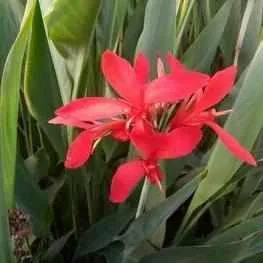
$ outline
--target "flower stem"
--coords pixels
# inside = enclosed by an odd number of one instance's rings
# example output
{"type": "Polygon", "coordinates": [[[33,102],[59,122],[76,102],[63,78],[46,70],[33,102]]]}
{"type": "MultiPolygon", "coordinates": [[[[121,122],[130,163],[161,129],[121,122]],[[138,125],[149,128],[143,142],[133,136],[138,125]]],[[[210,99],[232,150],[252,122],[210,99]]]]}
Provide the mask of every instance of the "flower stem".
{"type": "Polygon", "coordinates": [[[247,3],[245,11],[243,16],[239,33],[238,38],[235,49],[234,64],[236,67],[237,65],[240,52],[245,36],[250,17],[252,13],[255,2],[255,0],[249,0],[251,1],[247,1],[247,3]]]}
{"type": "Polygon", "coordinates": [[[148,181],[146,177],[145,178],[143,186],[140,197],[137,209],[135,218],[138,218],[143,212],[144,207],[145,205],[146,200],[147,202],[147,198],[149,191],[150,187],[150,183],[148,181]]]}

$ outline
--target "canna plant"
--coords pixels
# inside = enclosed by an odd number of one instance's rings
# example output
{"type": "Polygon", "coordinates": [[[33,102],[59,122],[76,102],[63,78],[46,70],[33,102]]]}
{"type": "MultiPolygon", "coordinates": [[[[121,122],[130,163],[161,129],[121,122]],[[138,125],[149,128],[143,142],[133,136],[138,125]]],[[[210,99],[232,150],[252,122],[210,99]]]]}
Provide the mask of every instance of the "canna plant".
{"type": "Polygon", "coordinates": [[[261,43],[263,0],[190,1],[182,0],[157,1],[153,0],[102,1],[94,0],[26,0],[0,0],[1,25],[0,62],[1,81],[0,110],[0,193],[0,262],[162,262],[261,262],[263,257],[262,242],[262,145],[263,47],[261,43]]]}

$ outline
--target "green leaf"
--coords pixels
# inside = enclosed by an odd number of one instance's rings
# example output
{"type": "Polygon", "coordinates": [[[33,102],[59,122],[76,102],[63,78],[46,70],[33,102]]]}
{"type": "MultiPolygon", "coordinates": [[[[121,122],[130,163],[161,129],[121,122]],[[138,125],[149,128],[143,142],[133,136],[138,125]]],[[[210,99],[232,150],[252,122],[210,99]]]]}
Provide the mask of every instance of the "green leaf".
{"type": "MultiPolygon", "coordinates": [[[[208,263],[212,262],[219,263],[223,262],[225,263],[240,262],[241,257],[242,257],[247,253],[249,253],[249,246],[258,239],[259,234],[253,234],[239,241],[231,243],[223,243],[210,245],[196,246],[174,247],[163,249],[159,253],[148,256],[142,259],[139,263],[149,263],[147,262],[156,263],[160,262],[173,263],[208,263]]],[[[262,236],[262,234],[259,235],[262,236]]]]}
{"type": "Polygon", "coordinates": [[[224,4],[209,23],[201,33],[195,41],[183,56],[183,61],[188,67],[203,71],[209,71],[212,62],[215,56],[217,49],[219,45],[226,25],[228,20],[233,2],[233,0],[227,0],[224,4]]]}
{"type": "Polygon", "coordinates": [[[244,238],[252,233],[256,233],[262,230],[263,216],[259,214],[259,216],[246,220],[246,221],[236,225],[224,231],[218,231],[213,235],[210,238],[207,243],[208,244],[215,245],[233,242],[237,241],[244,238]]]}
{"type": "Polygon", "coordinates": [[[60,157],[64,159],[65,145],[65,137],[63,139],[62,128],[58,126],[48,124],[48,120],[52,118],[56,109],[61,106],[62,102],[56,77],[50,53],[40,9],[38,4],[33,16],[32,29],[26,61],[25,66],[25,80],[24,85],[25,97],[28,108],[34,118],[39,122],[40,126],[44,131],[53,145],[55,150],[59,153],[60,157]]]}
{"type": "MultiPolygon", "coordinates": [[[[262,70],[263,62],[263,44],[261,44],[258,49],[247,71],[243,84],[240,90],[239,95],[234,105],[233,110],[225,125],[225,129],[235,136],[239,141],[243,145],[249,150],[252,148],[262,127],[263,121],[263,117],[261,113],[263,112],[263,105],[261,99],[263,95],[263,90],[261,84],[263,80],[262,70]]],[[[216,145],[212,153],[208,163],[208,171],[207,176],[203,179],[198,188],[191,203],[189,212],[190,214],[197,208],[206,202],[216,193],[223,188],[225,184],[231,180],[235,173],[241,165],[241,161],[234,157],[225,147],[221,142],[217,141],[216,145]]]]}
{"type": "Polygon", "coordinates": [[[0,262],[10,262],[11,255],[11,251],[9,235],[9,233],[8,212],[6,208],[5,198],[4,189],[4,178],[3,173],[0,173],[0,247],[1,251],[0,256],[0,262]]]}
{"type": "Polygon", "coordinates": [[[22,4],[18,1],[12,1],[0,0],[0,30],[1,34],[0,51],[0,78],[1,76],[5,61],[9,50],[12,44],[15,39],[17,32],[19,28],[19,24],[22,16],[22,10],[23,12],[22,4]]]}
{"type": "Polygon", "coordinates": [[[65,235],[64,235],[60,238],[54,241],[48,249],[44,256],[45,261],[46,260],[50,260],[54,258],[54,257],[58,255],[65,246],[68,241],[74,232],[73,230],[71,231],[65,235]]]}
{"type": "Polygon", "coordinates": [[[11,257],[9,243],[7,212],[6,207],[10,208],[13,204],[14,200],[15,182],[16,143],[17,125],[18,112],[19,92],[21,77],[21,72],[23,59],[26,46],[26,43],[32,20],[32,12],[35,6],[35,1],[28,1],[20,32],[8,55],[3,72],[1,83],[0,112],[0,120],[1,124],[0,129],[0,198],[0,244],[1,248],[0,259],[1,262],[11,262],[11,257]]]}
{"type": "Polygon", "coordinates": [[[19,34],[8,55],[4,69],[1,84],[0,111],[0,119],[1,123],[0,130],[0,173],[5,175],[4,184],[4,189],[6,196],[7,206],[11,207],[14,200],[14,183],[16,151],[17,133],[18,108],[19,102],[19,92],[21,84],[21,75],[24,55],[28,38],[31,28],[33,13],[35,6],[35,1],[33,0],[28,2],[23,20],[19,34]]]}
{"type": "Polygon", "coordinates": [[[175,193],[168,198],[163,202],[146,213],[145,213],[133,222],[128,229],[120,238],[129,249],[132,250],[136,247],[140,245],[140,243],[148,237],[163,223],[190,197],[196,188],[200,180],[200,176],[198,176],[185,185],[175,193]]]}
{"type": "Polygon", "coordinates": [[[241,0],[235,0],[232,6],[227,24],[224,31],[221,42],[221,49],[224,56],[224,59],[225,65],[231,65],[233,62],[236,43],[238,35],[240,29],[241,19],[241,0]]]}
{"type": "Polygon", "coordinates": [[[239,61],[238,65],[240,70],[241,71],[247,67],[254,55],[260,42],[260,34],[262,26],[263,3],[263,1],[259,0],[255,0],[253,9],[249,19],[248,25],[245,36],[244,41],[241,48],[239,57],[239,61]]]}
{"type": "Polygon", "coordinates": [[[116,238],[116,237],[130,221],[133,215],[132,211],[125,209],[123,209],[118,212],[103,219],[94,225],[80,236],[74,257],[75,261],[80,257],[81,257],[101,249],[105,247],[112,241],[116,238]]]}
{"type": "Polygon", "coordinates": [[[53,1],[53,5],[50,9],[50,12],[46,15],[45,19],[47,26],[48,34],[51,39],[56,43],[61,44],[66,43],[64,44],[78,45],[82,43],[86,43],[92,34],[94,25],[100,8],[101,0],[74,0],[76,1],[68,0],[57,0],[53,1]]]}
{"type": "Polygon", "coordinates": [[[47,193],[41,190],[37,185],[32,176],[26,167],[25,167],[23,159],[19,156],[17,157],[16,170],[15,195],[18,206],[25,210],[27,214],[30,214],[30,219],[33,225],[33,230],[36,235],[40,236],[47,235],[50,222],[50,210],[48,202],[48,197],[47,193]]]}
{"type": "Polygon", "coordinates": [[[168,51],[172,52],[174,50],[176,31],[176,18],[175,14],[176,10],[176,1],[172,0],[161,1],[149,0],[146,6],[145,15],[144,25],[143,30],[138,41],[136,52],[142,52],[150,59],[152,70],[152,76],[155,76],[156,68],[156,61],[157,55],[163,57],[168,51]]]}
{"type": "Polygon", "coordinates": [[[99,255],[104,256],[104,259],[105,257],[107,263],[122,263],[123,261],[123,257],[124,245],[120,242],[114,242],[110,244],[109,245],[98,252],[99,255]]]}
{"type": "Polygon", "coordinates": [[[134,12],[128,19],[128,24],[124,34],[123,45],[123,56],[132,62],[135,52],[138,40],[143,29],[144,16],[145,12],[145,8],[148,0],[140,0],[134,12]]]}
{"type": "Polygon", "coordinates": [[[100,52],[108,48],[112,49],[116,48],[116,42],[120,39],[126,13],[127,13],[128,1],[116,0],[108,0],[103,3],[100,14],[98,24],[96,28],[96,34],[98,46],[100,47],[100,52]]]}

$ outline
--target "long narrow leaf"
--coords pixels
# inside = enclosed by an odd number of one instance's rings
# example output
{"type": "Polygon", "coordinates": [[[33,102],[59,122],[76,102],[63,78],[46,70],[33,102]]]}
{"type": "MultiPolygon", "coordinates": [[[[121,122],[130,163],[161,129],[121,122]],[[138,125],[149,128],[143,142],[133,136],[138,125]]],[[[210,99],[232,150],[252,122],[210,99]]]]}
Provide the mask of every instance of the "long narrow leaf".
{"type": "MultiPolygon", "coordinates": [[[[263,105],[261,99],[263,95],[262,83],[263,79],[262,71],[263,61],[263,44],[261,44],[258,49],[247,72],[238,97],[234,105],[232,114],[229,117],[225,125],[225,129],[235,136],[240,142],[242,144],[250,150],[254,144],[263,124],[263,105]]],[[[230,154],[219,140],[218,141],[208,162],[208,173],[199,186],[192,201],[189,212],[192,213],[195,209],[203,204],[223,187],[233,176],[242,163],[230,154]]]]}

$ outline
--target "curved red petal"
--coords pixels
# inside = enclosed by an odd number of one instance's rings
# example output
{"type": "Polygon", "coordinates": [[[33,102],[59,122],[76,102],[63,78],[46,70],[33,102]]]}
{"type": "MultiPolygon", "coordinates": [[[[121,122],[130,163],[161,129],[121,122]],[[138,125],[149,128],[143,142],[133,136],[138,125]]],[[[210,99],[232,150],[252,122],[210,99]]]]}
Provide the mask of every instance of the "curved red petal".
{"type": "Polygon", "coordinates": [[[88,129],[93,126],[92,125],[84,122],[82,122],[73,118],[66,117],[62,117],[58,116],[48,121],[48,123],[53,124],[60,124],[64,125],[71,126],[83,129],[88,129]]]}
{"type": "Polygon", "coordinates": [[[108,50],[103,53],[102,58],[102,62],[101,67],[104,75],[106,79],[112,87],[120,96],[128,101],[134,105],[140,105],[141,101],[141,86],[138,82],[135,71],[128,61],[118,56],[114,53],[108,50]]]}
{"type": "Polygon", "coordinates": [[[155,139],[159,139],[158,135],[154,132],[152,128],[151,128],[142,121],[137,121],[134,126],[130,134],[130,138],[133,145],[140,153],[144,158],[145,159],[150,159],[154,156],[160,142],[155,139]]]}
{"type": "Polygon", "coordinates": [[[190,127],[183,127],[177,128],[170,132],[165,135],[166,136],[165,140],[165,144],[158,152],[158,158],[165,159],[177,158],[182,157],[192,152],[198,145],[202,138],[202,132],[200,128],[201,127],[194,126],[196,127],[192,127],[188,126],[190,127]]]}
{"type": "Polygon", "coordinates": [[[66,159],[64,164],[66,168],[78,168],[83,165],[88,160],[92,153],[93,149],[93,144],[94,142],[97,138],[97,134],[94,133],[89,131],[83,131],[76,137],[70,145],[67,154],[66,159]]]}
{"type": "Polygon", "coordinates": [[[199,112],[209,108],[218,103],[233,89],[233,87],[237,72],[237,68],[235,66],[231,66],[227,68],[218,72],[213,76],[209,82],[207,87],[204,92],[202,96],[196,105],[196,109],[197,110],[194,110],[199,112]]]}
{"type": "Polygon", "coordinates": [[[185,71],[187,70],[185,66],[177,59],[170,53],[169,53],[166,55],[166,59],[168,63],[170,70],[173,74],[175,74],[179,72],[185,71]]]}
{"type": "Polygon", "coordinates": [[[206,122],[206,126],[207,125],[216,132],[216,133],[221,140],[231,153],[237,157],[241,160],[253,166],[256,166],[257,164],[255,159],[251,153],[246,149],[230,134],[216,123],[214,122],[206,122]]]}
{"type": "Polygon", "coordinates": [[[173,75],[169,75],[161,77],[155,80],[148,85],[145,91],[145,103],[149,104],[154,103],[172,103],[185,98],[193,94],[199,89],[203,87],[208,83],[209,77],[205,74],[200,73],[192,71],[183,71],[173,75]]]}
{"type": "Polygon", "coordinates": [[[143,177],[145,173],[143,162],[144,161],[138,160],[134,160],[123,164],[119,166],[119,167],[114,175],[112,180],[110,194],[110,198],[111,202],[116,203],[121,203],[125,201],[128,197],[132,191],[143,177]]]}
{"type": "Polygon", "coordinates": [[[77,99],[63,106],[56,110],[56,114],[61,117],[67,118],[71,118],[82,121],[91,121],[110,118],[119,115],[126,113],[130,110],[130,107],[125,103],[117,99],[100,97],[87,97],[83,98],[77,99]]]}
{"type": "Polygon", "coordinates": [[[135,127],[132,131],[130,136],[131,140],[136,149],[147,159],[152,159],[156,160],[176,158],[184,156],[188,154],[194,150],[200,141],[202,137],[202,133],[200,127],[181,127],[174,130],[170,132],[162,132],[164,133],[154,131],[147,127],[135,127]]]}
{"type": "Polygon", "coordinates": [[[140,53],[139,54],[135,60],[134,67],[137,79],[142,83],[146,83],[148,80],[150,67],[149,62],[147,58],[144,54],[140,53]]]}
{"type": "Polygon", "coordinates": [[[124,141],[128,141],[129,139],[129,137],[127,133],[126,129],[120,129],[118,130],[113,130],[111,133],[112,137],[116,139],[117,140],[124,142],[124,141]]]}

